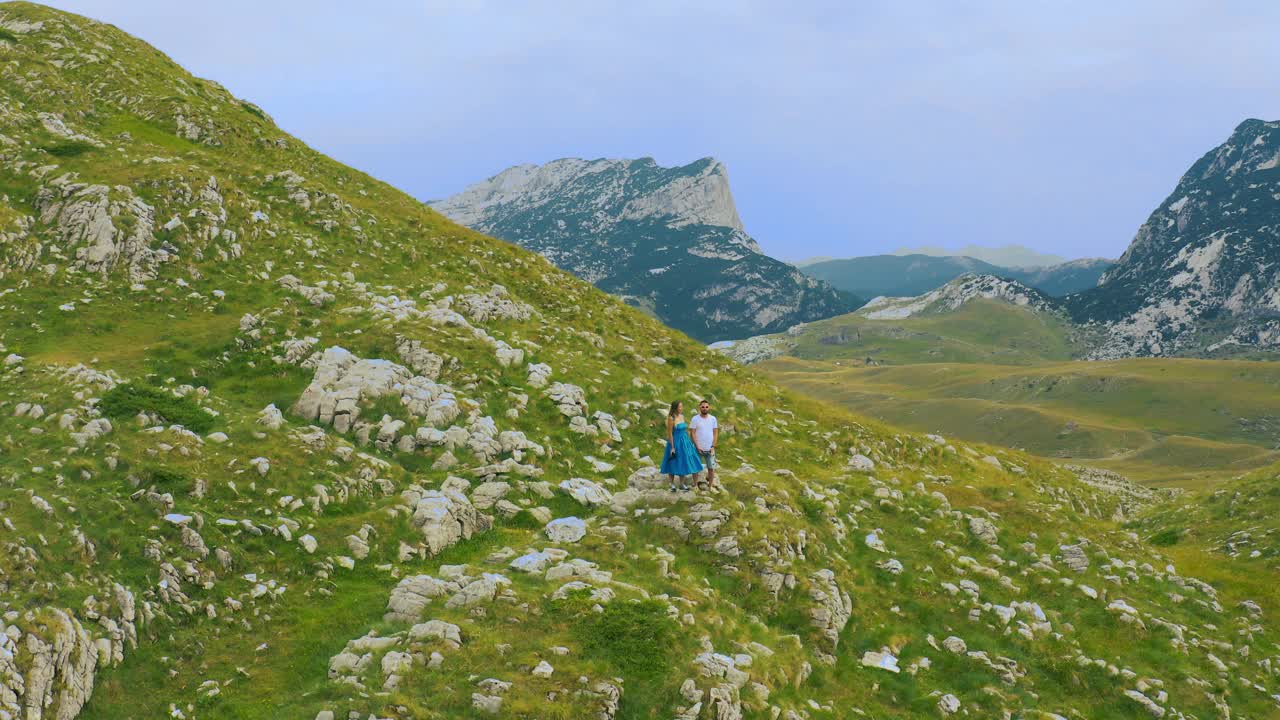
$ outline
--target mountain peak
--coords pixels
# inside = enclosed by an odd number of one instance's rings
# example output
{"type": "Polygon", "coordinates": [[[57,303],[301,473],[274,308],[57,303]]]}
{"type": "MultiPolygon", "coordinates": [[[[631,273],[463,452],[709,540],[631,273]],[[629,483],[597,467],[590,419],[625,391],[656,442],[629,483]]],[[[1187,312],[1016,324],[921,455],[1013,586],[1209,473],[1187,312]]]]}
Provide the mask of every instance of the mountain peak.
{"type": "Polygon", "coordinates": [[[725,166],[716,158],[706,157],[682,166],[663,167],[649,156],[636,159],[601,159],[561,158],[541,165],[523,164],[509,168],[450,197],[429,203],[432,207],[459,223],[478,228],[488,227],[497,218],[512,212],[560,200],[570,195],[588,200],[600,221],[653,219],[678,227],[694,224],[719,226],[745,232],[733,199],[725,166]]]}
{"type": "Polygon", "coordinates": [[[1238,125],[1227,140],[1204,155],[1188,169],[1170,195],[1151,214],[1116,265],[1103,276],[1098,287],[1071,300],[1072,312],[1078,319],[1105,323],[1106,340],[1093,356],[1103,358],[1216,351],[1233,345],[1272,350],[1280,347],[1280,322],[1274,317],[1280,306],[1277,241],[1280,211],[1273,188],[1280,173],[1280,122],[1247,119],[1238,125]]]}
{"type": "Polygon", "coordinates": [[[651,157],[635,159],[597,159],[563,158],[543,164],[514,166],[431,206],[456,222],[537,251],[555,264],[651,312],[670,325],[706,342],[766,332],[852,310],[856,301],[766,255],[745,231],[732,197],[725,165],[711,156],[677,167],[662,167],[651,157]]]}

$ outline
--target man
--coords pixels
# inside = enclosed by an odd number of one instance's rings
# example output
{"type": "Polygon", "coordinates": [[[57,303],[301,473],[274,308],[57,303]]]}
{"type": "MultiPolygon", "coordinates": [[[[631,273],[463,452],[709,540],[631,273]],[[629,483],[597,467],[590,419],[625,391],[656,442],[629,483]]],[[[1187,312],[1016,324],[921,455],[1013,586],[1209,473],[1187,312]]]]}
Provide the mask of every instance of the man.
{"type": "Polygon", "coordinates": [[[698,407],[698,413],[689,423],[689,428],[696,448],[702,462],[706,469],[706,479],[708,490],[719,492],[719,488],[715,481],[715,471],[716,467],[715,454],[719,433],[718,422],[715,416],[710,414],[710,403],[706,400],[702,400],[698,407]]]}

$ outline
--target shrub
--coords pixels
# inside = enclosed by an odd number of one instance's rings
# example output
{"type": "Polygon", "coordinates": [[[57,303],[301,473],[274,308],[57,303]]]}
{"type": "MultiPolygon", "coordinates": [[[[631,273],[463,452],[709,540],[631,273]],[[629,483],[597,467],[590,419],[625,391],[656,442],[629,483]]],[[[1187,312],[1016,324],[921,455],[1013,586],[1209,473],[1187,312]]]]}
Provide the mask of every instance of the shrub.
{"type": "Polygon", "coordinates": [[[106,417],[114,419],[125,419],[144,412],[158,416],[166,422],[180,425],[194,432],[205,433],[214,427],[215,419],[190,399],[178,397],[165,390],[122,383],[104,394],[98,404],[98,408],[106,417]]]}
{"type": "Polygon", "coordinates": [[[1159,532],[1152,536],[1150,541],[1153,545],[1162,546],[1168,546],[1176,544],[1180,540],[1181,534],[1180,530],[1176,528],[1168,528],[1159,532]]]}
{"type": "Polygon", "coordinates": [[[184,475],[178,472],[165,468],[151,468],[146,471],[145,475],[148,482],[161,488],[184,488],[190,486],[190,480],[184,475]]]}
{"type": "Polygon", "coordinates": [[[824,520],[826,512],[826,508],[825,503],[818,499],[802,494],[797,497],[797,503],[805,516],[810,520],[816,522],[820,522],[824,520]]]}
{"type": "Polygon", "coordinates": [[[89,143],[81,141],[69,141],[43,147],[42,149],[46,152],[57,157],[75,157],[95,149],[95,146],[89,143]]]}

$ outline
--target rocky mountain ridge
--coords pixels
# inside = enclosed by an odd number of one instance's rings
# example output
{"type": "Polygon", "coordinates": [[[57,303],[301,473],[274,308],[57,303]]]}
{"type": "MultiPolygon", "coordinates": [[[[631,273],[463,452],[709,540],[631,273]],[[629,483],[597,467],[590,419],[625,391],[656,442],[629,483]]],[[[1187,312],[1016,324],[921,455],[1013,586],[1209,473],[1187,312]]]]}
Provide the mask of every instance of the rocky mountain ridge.
{"type": "Polygon", "coordinates": [[[1040,312],[1059,312],[1059,306],[1053,299],[1038,291],[1019,282],[990,275],[966,274],[932,291],[916,297],[900,298],[882,297],[873,299],[856,312],[870,319],[898,319],[925,313],[939,314],[953,311],[976,299],[996,299],[1040,312]]]}
{"type": "Polygon", "coordinates": [[[1102,327],[1106,338],[1092,354],[1096,359],[1142,355],[1213,354],[1221,352],[1280,349],[1280,214],[1280,123],[1249,119],[1239,125],[1225,143],[1206,154],[1187,171],[1169,197],[1152,213],[1118,263],[1104,275],[1097,289],[1071,298],[1068,304],[1076,320],[1102,327]]]}
{"type": "Polygon", "coordinates": [[[637,160],[557,160],[541,166],[519,165],[430,205],[455,221],[538,252],[560,267],[654,314],[670,325],[706,342],[771,330],[853,309],[858,302],[762,253],[757,243],[745,231],[734,204],[724,165],[710,157],[674,169],[658,166],[650,157],[637,160]]]}
{"type": "Polygon", "coordinates": [[[360,718],[544,717],[814,720],[840,716],[1126,717],[1262,717],[1275,710],[1280,663],[1266,572],[1164,551],[1120,524],[1157,498],[1017,453],[896,431],[788,393],[524,250],[453,224],[401,192],[319,154],[280,130],[265,113],[112,26],[27,3],[0,6],[0,425],[0,715],[12,718],[360,718]],[[722,493],[672,494],[656,469],[666,406],[711,397],[722,422],[722,493]]]}

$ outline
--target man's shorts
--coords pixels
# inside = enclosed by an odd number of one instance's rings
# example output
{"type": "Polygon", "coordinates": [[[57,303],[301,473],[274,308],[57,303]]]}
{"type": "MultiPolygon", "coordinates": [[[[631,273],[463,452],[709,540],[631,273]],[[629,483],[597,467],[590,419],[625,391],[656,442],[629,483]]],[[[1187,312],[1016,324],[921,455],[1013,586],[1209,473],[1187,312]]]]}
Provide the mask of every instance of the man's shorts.
{"type": "Polygon", "coordinates": [[[702,463],[707,469],[714,470],[717,466],[714,449],[707,451],[698,450],[697,451],[702,463]]]}

